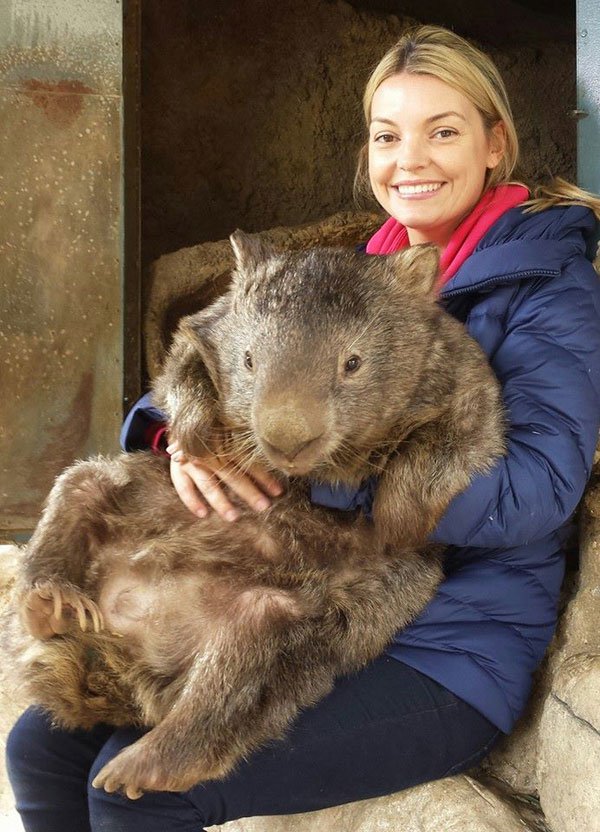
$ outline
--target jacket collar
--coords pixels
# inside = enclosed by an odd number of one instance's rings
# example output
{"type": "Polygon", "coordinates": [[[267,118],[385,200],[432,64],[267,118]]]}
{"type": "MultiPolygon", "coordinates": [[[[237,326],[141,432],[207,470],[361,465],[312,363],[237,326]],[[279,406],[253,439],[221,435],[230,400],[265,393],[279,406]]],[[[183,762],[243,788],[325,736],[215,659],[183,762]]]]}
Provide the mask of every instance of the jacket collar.
{"type": "Polygon", "coordinates": [[[586,255],[586,247],[596,227],[594,215],[589,209],[579,206],[549,208],[537,214],[525,214],[521,208],[511,209],[502,216],[484,236],[473,253],[465,262],[453,278],[446,283],[441,292],[443,298],[456,294],[484,289],[489,285],[513,282],[535,276],[558,276],[567,261],[578,255],[586,255]]]}

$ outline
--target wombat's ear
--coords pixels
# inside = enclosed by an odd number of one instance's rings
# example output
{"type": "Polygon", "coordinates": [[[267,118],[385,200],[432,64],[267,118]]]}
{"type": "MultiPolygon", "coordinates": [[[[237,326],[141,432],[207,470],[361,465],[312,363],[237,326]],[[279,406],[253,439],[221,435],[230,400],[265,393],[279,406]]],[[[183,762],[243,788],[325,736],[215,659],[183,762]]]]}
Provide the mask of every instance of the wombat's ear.
{"type": "Polygon", "coordinates": [[[259,263],[268,258],[271,252],[260,238],[253,235],[249,235],[239,229],[230,235],[230,240],[234,253],[237,269],[243,273],[254,272],[259,263]]]}
{"type": "Polygon", "coordinates": [[[153,384],[153,397],[155,404],[167,414],[170,425],[170,435],[179,442],[188,453],[201,454],[204,447],[203,442],[210,435],[214,425],[219,422],[220,415],[222,384],[220,377],[217,344],[220,338],[217,326],[227,311],[230,298],[226,295],[201,312],[182,319],[175,334],[162,371],[153,384]]]}
{"type": "Polygon", "coordinates": [[[428,243],[411,246],[393,255],[389,255],[387,259],[392,267],[400,287],[416,295],[434,295],[439,271],[439,262],[440,256],[438,247],[428,243]]]}
{"type": "Polygon", "coordinates": [[[230,297],[228,293],[219,298],[212,304],[198,313],[182,318],[179,324],[178,333],[179,338],[186,341],[195,350],[202,360],[212,383],[216,391],[220,391],[220,377],[217,344],[219,337],[218,326],[230,308],[230,297]]]}

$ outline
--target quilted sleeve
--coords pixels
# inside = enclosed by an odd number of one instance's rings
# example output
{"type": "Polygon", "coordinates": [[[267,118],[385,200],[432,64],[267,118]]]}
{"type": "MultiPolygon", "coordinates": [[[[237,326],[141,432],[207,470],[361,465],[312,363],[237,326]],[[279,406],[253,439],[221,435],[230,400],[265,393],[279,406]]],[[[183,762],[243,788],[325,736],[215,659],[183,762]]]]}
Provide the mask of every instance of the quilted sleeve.
{"type": "Polygon", "coordinates": [[[482,547],[512,547],[536,540],[560,527],[571,515],[581,497],[591,470],[600,422],[600,282],[588,263],[581,258],[573,262],[560,277],[549,280],[540,279],[521,289],[503,321],[504,336],[489,359],[502,385],[509,423],[508,453],[489,474],[475,478],[467,489],[452,502],[432,536],[436,542],[452,545],[482,547]]]}

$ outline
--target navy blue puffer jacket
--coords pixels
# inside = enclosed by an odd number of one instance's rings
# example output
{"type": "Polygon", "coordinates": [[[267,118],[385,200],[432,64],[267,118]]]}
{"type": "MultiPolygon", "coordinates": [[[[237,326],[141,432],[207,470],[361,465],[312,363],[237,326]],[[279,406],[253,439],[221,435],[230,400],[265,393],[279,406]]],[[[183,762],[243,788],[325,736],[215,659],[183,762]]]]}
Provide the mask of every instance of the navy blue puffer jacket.
{"type": "MultiPolygon", "coordinates": [[[[442,290],[441,303],[460,320],[485,351],[502,386],[509,422],[508,454],[489,475],[478,477],[453,501],[432,537],[448,546],[445,559],[446,578],[434,600],[411,626],[399,633],[387,652],[435,679],[475,707],[506,733],[525,707],[533,672],[541,661],[555,628],[558,596],[564,569],[562,548],[571,515],[581,497],[591,469],[600,421],[600,281],[585,253],[596,225],[592,213],[583,207],[567,207],[526,215],[519,208],[508,211],[487,233],[474,252],[442,290]]],[[[313,502],[348,509],[361,505],[368,513],[373,489],[371,484],[358,492],[314,486],[313,502]]]]}

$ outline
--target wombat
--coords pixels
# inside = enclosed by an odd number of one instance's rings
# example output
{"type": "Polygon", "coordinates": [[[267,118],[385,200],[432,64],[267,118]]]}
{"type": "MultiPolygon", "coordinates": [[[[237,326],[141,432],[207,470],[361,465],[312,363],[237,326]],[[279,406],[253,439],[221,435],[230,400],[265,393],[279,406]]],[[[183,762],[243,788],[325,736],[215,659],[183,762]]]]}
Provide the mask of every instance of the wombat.
{"type": "Polygon", "coordinates": [[[485,472],[504,451],[504,417],[498,385],[481,350],[435,301],[438,254],[433,246],[417,246],[384,258],[329,248],[282,254],[266,250],[258,241],[237,231],[231,239],[237,261],[230,290],[209,308],[182,320],[154,391],[157,404],[169,415],[169,435],[192,457],[212,448],[243,470],[255,461],[286,477],[287,492],[262,514],[240,504],[241,518],[231,525],[213,513],[201,520],[182,505],[170,482],[167,460],[144,452],[76,463],[58,478],[23,560],[18,609],[5,628],[5,646],[28,693],[63,726],[88,728],[98,722],[145,725],[152,729],[103,768],[93,785],[135,797],[147,790],[185,790],[203,780],[223,777],[264,742],[281,736],[299,712],[328,694],[337,676],[358,670],[384,650],[396,631],[414,619],[432,597],[442,577],[441,550],[427,539],[449,502],[477,472],[485,472]],[[376,484],[371,515],[320,508],[309,501],[310,482],[358,484],[369,478],[376,484]]]}

